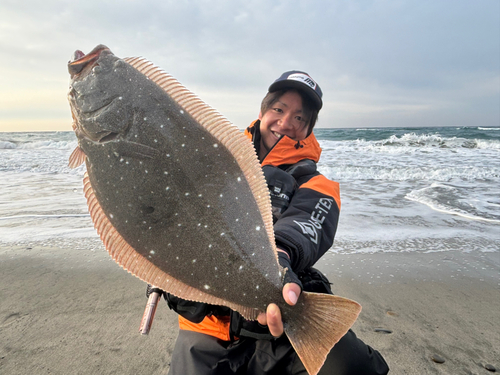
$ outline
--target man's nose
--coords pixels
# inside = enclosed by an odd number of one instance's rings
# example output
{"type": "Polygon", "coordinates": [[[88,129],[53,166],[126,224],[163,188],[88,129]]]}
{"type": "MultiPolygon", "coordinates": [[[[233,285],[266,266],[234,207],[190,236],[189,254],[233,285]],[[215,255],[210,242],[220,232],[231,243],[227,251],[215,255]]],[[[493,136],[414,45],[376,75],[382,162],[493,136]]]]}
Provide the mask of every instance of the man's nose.
{"type": "Polygon", "coordinates": [[[284,115],[281,119],[281,124],[280,124],[282,129],[293,129],[292,115],[284,115]]]}

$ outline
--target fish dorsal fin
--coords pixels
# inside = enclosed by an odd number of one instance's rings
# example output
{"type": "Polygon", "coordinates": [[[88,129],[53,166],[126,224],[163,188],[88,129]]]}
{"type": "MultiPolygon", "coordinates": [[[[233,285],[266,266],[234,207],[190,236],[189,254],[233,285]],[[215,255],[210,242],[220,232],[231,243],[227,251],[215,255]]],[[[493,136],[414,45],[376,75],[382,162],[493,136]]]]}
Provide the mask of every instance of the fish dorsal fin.
{"type": "Polygon", "coordinates": [[[124,61],[146,76],[161,88],[182,107],[184,111],[192,117],[230,152],[236,160],[248,183],[263,219],[269,240],[277,260],[277,253],[275,245],[270,195],[263,173],[254,148],[250,140],[235,126],[217,111],[205,103],[169,74],[144,58],[137,57],[135,58],[125,58],[124,61]]]}
{"type": "Polygon", "coordinates": [[[251,308],[232,303],[205,293],[186,284],[174,278],[157,267],[146,258],[138,253],[118,232],[114,227],[104,212],[98,201],[90,182],[87,172],[85,172],[84,179],[84,192],[87,202],[91,218],[98,233],[106,249],[114,261],[127,271],[140,279],[161,289],[184,299],[216,305],[222,305],[238,311],[246,318],[252,320],[257,318],[258,310],[251,308]]]}

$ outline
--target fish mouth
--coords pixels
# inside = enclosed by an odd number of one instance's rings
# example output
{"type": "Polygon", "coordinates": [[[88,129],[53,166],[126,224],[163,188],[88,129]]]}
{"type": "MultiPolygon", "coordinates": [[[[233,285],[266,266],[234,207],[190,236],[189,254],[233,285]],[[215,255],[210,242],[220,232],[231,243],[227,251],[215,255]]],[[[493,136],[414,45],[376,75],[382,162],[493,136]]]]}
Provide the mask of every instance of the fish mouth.
{"type": "Polygon", "coordinates": [[[107,131],[96,135],[99,137],[97,140],[98,143],[106,143],[111,142],[118,138],[119,134],[119,133],[107,131]]]}
{"type": "Polygon", "coordinates": [[[68,63],[68,71],[72,78],[76,75],[81,74],[83,70],[88,70],[95,66],[98,59],[103,52],[107,52],[111,53],[110,49],[104,45],[97,45],[90,53],[86,54],[79,50],[76,50],[73,54],[71,59],[68,63]]]}

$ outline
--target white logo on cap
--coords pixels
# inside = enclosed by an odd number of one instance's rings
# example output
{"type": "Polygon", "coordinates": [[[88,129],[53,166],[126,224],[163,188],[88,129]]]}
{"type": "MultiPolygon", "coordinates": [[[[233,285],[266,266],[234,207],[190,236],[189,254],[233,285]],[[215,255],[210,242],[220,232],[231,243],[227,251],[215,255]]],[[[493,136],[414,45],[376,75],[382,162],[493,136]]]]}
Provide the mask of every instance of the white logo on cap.
{"type": "Polygon", "coordinates": [[[313,90],[317,90],[316,89],[317,84],[316,83],[312,78],[305,74],[299,73],[295,73],[288,76],[287,79],[299,81],[304,83],[311,87],[313,90]]]}

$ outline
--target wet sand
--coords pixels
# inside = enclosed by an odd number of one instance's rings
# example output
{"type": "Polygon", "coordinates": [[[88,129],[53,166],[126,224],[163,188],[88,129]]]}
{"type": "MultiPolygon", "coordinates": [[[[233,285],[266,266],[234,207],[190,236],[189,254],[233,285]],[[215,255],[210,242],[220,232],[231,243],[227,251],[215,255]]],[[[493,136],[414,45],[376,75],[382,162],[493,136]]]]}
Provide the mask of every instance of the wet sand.
{"type": "MultiPolygon", "coordinates": [[[[171,353],[177,333],[176,315],[162,302],[158,308],[150,336],[140,336],[138,330],[146,302],[144,283],[124,271],[111,260],[105,251],[89,251],[34,246],[0,247],[0,374],[159,374],[168,371],[171,353]]],[[[319,266],[332,280],[335,293],[356,300],[362,304],[363,310],[354,328],[357,335],[384,355],[391,369],[391,374],[488,374],[484,364],[490,364],[500,369],[500,253],[462,253],[458,252],[429,253],[326,254],[319,266]],[[435,354],[446,361],[438,365],[431,358],[435,354]]]]}

